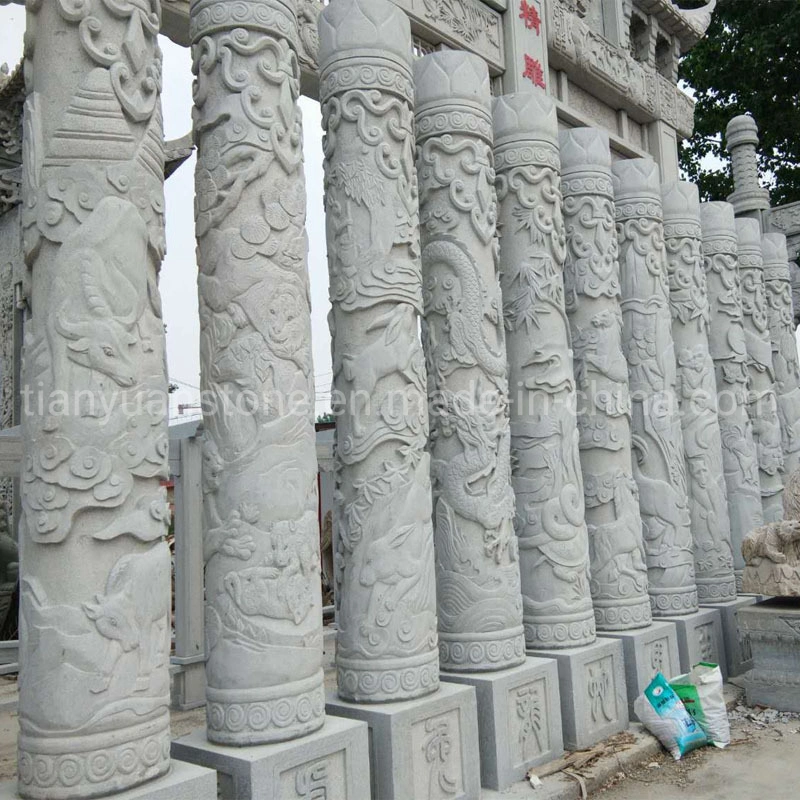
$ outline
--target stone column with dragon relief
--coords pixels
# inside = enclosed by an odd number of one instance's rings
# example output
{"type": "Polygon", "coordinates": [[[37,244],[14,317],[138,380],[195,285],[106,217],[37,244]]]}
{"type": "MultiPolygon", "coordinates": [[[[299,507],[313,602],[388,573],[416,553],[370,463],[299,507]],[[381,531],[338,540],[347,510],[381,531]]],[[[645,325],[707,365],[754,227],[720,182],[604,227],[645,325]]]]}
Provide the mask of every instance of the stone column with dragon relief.
{"type": "Polygon", "coordinates": [[[717,410],[717,398],[713,364],[709,349],[709,308],[703,264],[699,193],[696,185],[686,182],[675,182],[661,186],[672,320],[672,332],[677,362],[677,385],[685,454],[698,599],[700,603],[725,603],[736,598],[726,485],[724,480],[721,436],[717,410]]]}
{"type": "Polygon", "coordinates": [[[677,397],[675,393],[677,376],[669,303],[669,291],[661,205],[659,169],[656,163],[647,158],[617,161],[612,167],[615,191],[617,236],[619,240],[624,350],[627,358],[632,403],[633,469],[638,488],[653,615],[658,617],[691,614],[698,609],[684,451],[677,397]]]}
{"type": "Polygon", "coordinates": [[[630,402],[627,365],[622,348],[618,243],[616,238],[610,151],[607,135],[595,128],[575,128],[560,135],[563,205],[566,232],[565,284],[578,394],[577,417],[591,560],[591,589],[597,626],[599,631],[623,631],[649,626],[651,615],[641,521],[631,463],[630,402]]]}
{"type": "Polygon", "coordinates": [[[509,370],[512,462],[516,509],[515,526],[519,542],[525,636],[527,649],[578,647],[595,641],[595,621],[589,586],[589,555],[583,491],[574,408],[575,393],[569,326],[564,307],[565,230],[561,209],[557,117],[554,103],[542,92],[523,92],[499,97],[493,106],[498,202],[498,227],[501,234],[500,270],[509,370]]]}
{"type": "Polygon", "coordinates": [[[515,500],[510,478],[510,432],[507,399],[507,366],[501,295],[497,272],[496,203],[489,75],[484,61],[473,55],[453,50],[428,55],[415,63],[417,163],[420,185],[420,213],[425,314],[423,332],[428,370],[437,580],[441,667],[448,672],[477,672],[501,669],[522,663],[525,657],[517,541],[514,531],[515,500]]]}
{"type": "Polygon", "coordinates": [[[768,233],[761,238],[767,317],[772,349],[772,360],[778,411],[781,429],[782,445],[785,462],[784,474],[787,480],[800,466],[800,367],[793,318],[790,270],[786,248],[786,236],[778,233],[768,233]]]}
{"type": "Polygon", "coordinates": [[[23,212],[24,252],[32,283],[32,314],[24,342],[22,516],[19,533],[21,547],[18,790],[20,797],[53,800],[107,796],[165,774],[169,768],[170,553],[165,537],[170,514],[162,482],[168,477],[167,388],[163,323],[157,281],[164,250],[163,148],[158,0],[129,3],[35,0],[27,5],[23,212]]]}
{"type": "Polygon", "coordinates": [[[196,174],[196,228],[199,268],[201,375],[204,421],[203,496],[206,615],[207,734],[210,741],[231,746],[290,740],[318,729],[324,721],[316,454],[313,420],[314,397],[305,221],[306,203],[302,157],[302,121],[298,101],[297,23],[293,0],[252,0],[236,6],[222,0],[197,0],[191,4],[190,22],[194,75],[194,131],[198,154],[196,174]]]}
{"type": "Polygon", "coordinates": [[[735,573],[739,589],[744,562],[741,551],[742,540],[750,531],[763,524],[756,447],[747,410],[747,351],[742,319],[742,311],[738,269],[738,247],[733,208],[729,203],[711,202],[700,205],[703,259],[709,305],[709,348],[715,368],[724,475],[726,483],[735,573]]]}
{"type": "Polygon", "coordinates": [[[422,309],[417,182],[414,160],[412,57],[409,20],[391,3],[373,0],[336,0],[320,16],[320,90],[324,132],[326,222],[327,226],[336,427],[335,559],[338,611],[337,651],[338,693],[343,700],[365,703],[405,700],[435,692],[439,684],[430,472],[425,362],[417,328],[422,309]]]}
{"type": "Polygon", "coordinates": [[[774,522],[783,518],[782,498],[784,461],[772,360],[772,348],[768,323],[761,246],[761,229],[758,221],[750,218],[737,218],[735,222],[738,242],[738,269],[748,375],[747,411],[750,418],[758,460],[760,490],[764,522],[774,522]]]}

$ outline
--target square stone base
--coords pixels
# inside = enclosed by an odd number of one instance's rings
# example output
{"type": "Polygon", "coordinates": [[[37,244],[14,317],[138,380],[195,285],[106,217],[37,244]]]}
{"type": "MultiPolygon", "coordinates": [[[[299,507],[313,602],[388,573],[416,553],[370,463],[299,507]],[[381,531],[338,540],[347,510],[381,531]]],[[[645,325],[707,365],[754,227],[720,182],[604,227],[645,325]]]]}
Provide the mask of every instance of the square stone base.
{"type": "Polygon", "coordinates": [[[721,614],[722,632],[727,664],[727,678],[735,677],[743,674],[753,667],[749,639],[740,637],[738,618],[738,613],[740,609],[753,605],[758,601],[759,597],[754,595],[739,596],[736,600],[712,605],[704,605],[700,608],[720,609],[721,614]]]}
{"type": "MultiPolygon", "coordinates": [[[[217,800],[217,777],[213,771],[193,764],[184,763],[173,759],[168,773],[164,776],[137,787],[113,795],[114,800],[217,800]]],[[[16,781],[0,782],[0,800],[19,800],[16,781]]]]}
{"type": "MultiPolygon", "coordinates": [[[[374,800],[417,800],[421,798],[456,800],[478,800],[480,796],[480,770],[476,697],[473,687],[442,683],[438,691],[425,697],[407,701],[378,704],[355,704],[343,700],[333,693],[328,694],[326,709],[328,714],[368,722],[370,737],[371,795],[374,800]]],[[[357,800],[371,796],[367,788],[357,800]]],[[[338,799],[339,795],[329,793],[329,797],[338,799]]]]}
{"type": "Polygon", "coordinates": [[[596,642],[586,646],[561,650],[536,650],[530,654],[556,660],[558,664],[559,684],[564,745],[567,750],[577,750],[587,748],[611,735],[627,728],[629,719],[625,681],[625,669],[622,643],[612,639],[598,638],[596,642]]]}
{"type": "Polygon", "coordinates": [[[675,623],[679,649],[681,673],[688,673],[697,662],[708,662],[718,664],[722,672],[723,679],[727,679],[727,667],[722,628],[722,613],[717,607],[703,607],[699,611],[689,615],[661,618],[661,620],[675,623]]]}
{"type": "Polygon", "coordinates": [[[481,785],[499,791],[524,778],[528,768],[556,759],[563,754],[561,715],[558,691],[558,671],[556,662],[550,659],[528,658],[525,664],[498,672],[473,674],[441,673],[442,681],[472,686],[476,690],[481,770],[481,785]]]}
{"type": "Polygon", "coordinates": [[[750,705],[764,705],[784,711],[800,712],[800,599],[786,598],[774,598],[739,610],[739,623],[742,634],[749,639],[753,660],[753,667],[746,675],[745,682],[747,701],[750,705]]]}
{"type": "Polygon", "coordinates": [[[653,621],[647,628],[625,632],[603,632],[603,637],[615,639],[621,642],[623,646],[629,717],[634,719],[634,702],[659,671],[668,679],[680,674],[680,662],[676,629],[673,622],[653,621]]]}
{"type": "Polygon", "coordinates": [[[209,767],[216,772],[220,800],[280,800],[291,797],[325,797],[346,800],[360,800],[369,796],[368,777],[369,773],[367,727],[360,723],[328,716],[322,728],[308,736],[282,743],[243,747],[221,746],[208,742],[204,728],[172,742],[172,757],[209,767]]]}

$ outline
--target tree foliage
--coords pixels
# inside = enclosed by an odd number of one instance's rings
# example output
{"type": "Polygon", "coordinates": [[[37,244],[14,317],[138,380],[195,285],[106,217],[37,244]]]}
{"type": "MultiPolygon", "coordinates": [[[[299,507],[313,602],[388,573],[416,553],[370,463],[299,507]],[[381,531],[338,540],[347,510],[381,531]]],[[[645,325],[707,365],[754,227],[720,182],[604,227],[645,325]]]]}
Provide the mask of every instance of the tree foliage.
{"type": "MultiPolygon", "coordinates": [[[[695,90],[696,104],[694,136],[680,144],[680,163],[689,180],[697,183],[703,200],[724,200],[733,189],[729,157],[725,149],[724,133],[728,122],[735,115],[750,112],[758,123],[760,139],[759,163],[762,174],[771,173],[771,200],[773,206],[800,200],[800,23],[800,0],[719,0],[706,36],[680,62],[680,77],[695,90]],[[706,156],[716,156],[725,163],[722,168],[706,156]]],[[[681,2],[683,7],[698,6],[699,2],[681,2]]]]}

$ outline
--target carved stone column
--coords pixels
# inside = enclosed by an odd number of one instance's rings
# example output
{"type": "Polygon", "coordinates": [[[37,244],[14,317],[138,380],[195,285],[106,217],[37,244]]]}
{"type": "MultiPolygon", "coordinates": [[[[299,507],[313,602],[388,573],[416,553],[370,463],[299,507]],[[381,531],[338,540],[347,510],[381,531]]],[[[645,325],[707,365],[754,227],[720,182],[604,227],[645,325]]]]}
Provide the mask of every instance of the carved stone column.
{"type": "Polygon", "coordinates": [[[700,203],[697,187],[692,183],[676,182],[662,186],[665,244],[667,253],[673,338],[677,360],[678,392],[687,474],[689,507],[691,520],[698,599],[700,603],[723,603],[736,598],[727,496],[723,473],[721,435],[717,412],[716,384],[708,340],[709,310],[701,245],[700,203]]]}
{"type": "Polygon", "coordinates": [[[689,615],[698,609],[682,432],[675,389],[677,374],[672,333],[658,166],[648,158],[618,161],[612,167],[615,188],[617,235],[619,239],[623,328],[623,347],[627,358],[632,399],[633,470],[638,487],[653,616],[689,615]]]}
{"type": "Polygon", "coordinates": [[[325,191],[329,262],[336,432],[337,487],[335,496],[336,564],[339,597],[337,644],[338,691],[341,698],[365,704],[406,699],[433,693],[439,684],[429,455],[425,452],[428,434],[425,363],[418,335],[418,319],[422,306],[413,128],[413,94],[410,33],[407,19],[392,4],[370,0],[338,0],[325,9],[320,19],[321,98],[325,136],[325,191]]]}
{"type": "Polygon", "coordinates": [[[446,671],[463,672],[495,670],[521,663],[525,657],[517,541],[514,531],[514,494],[510,480],[510,433],[507,400],[507,367],[501,296],[497,273],[496,204],[492,147],[489,76],[484,61],[464,52],[446,51],[424,57],[415,63],[417,162],[420,184],[420,211],[425,312],[423,334],[428,365],[436,550],[436,562],[441,666],[446,671]]]}
{"type": "Polygon", "coordinates": [[[747,354],[748,374],[747,412],[750,418],[758,457],[760,490],[765,523],[777,521],[783,518],[782,499],[782,473],[784,462],[772,363],[772,351],[768,322],[764,285],[760,225],[755,219],[739,218],[735,222],[738,241],[738,257],[743,327],[747,354]]]}
{"type": "Polygon", "coordinates": [[[738,589],[744,564],[741,549],[742,540],[749,532],[763,523],[759,484],[757,454],[750,421],[746,409],[748,375],[746,342],[742,322],[741,299],[738,271],[738,248],[733,208],[729,203],[701,203],[702,244],[710,312],[709,335],[709,348],[715,368],[718,404],[718,417],[721,431],[723,463],[731,528],[731,539],[738,589]]]}
{"type": "Polygon", "coordinates": [[[791,288],[791,292],[793,315],[793,326],[795,330],[800,326],[800,268],[797,263],[789,261],[789,267],[791,288]]]}
{"type": "Polygon", "coordinates": [[[800,367],[794,328],[790,276],[790,267],[786,250],[786,239],[783,234],[772,233],[762,236],[761,243],[768,323],[772,350],[772,359],[785,465],[784,473],[787,478],[800,467],[800,367]]]}
{"type": "Polygon", "coordinates": [[[726,148],[731,155],[732,170],[735,190],[727,199],[734,206],[734,212],[737,217],[749,217],[759,222],[763,227],[764,217],[770,207],[769,192],[760,186],[757,154],[758,140],[758,129],[755,121],[750,115],[739,115],[730,120],[726,129],[726,148]]]}
{"type": "Polygon", "coordinates": [[[578,128],[562,132],[560,139],[566,237],[565,285],[578,391],[577,418],[591,557],[591,590],[598,630],[605,631],[637,629],[651,624],[651,613],[636,484],[632,476],[631,459],[630,402],[627,364],[623,354],[618,249],[615,226],[610,155],[607,136],[595,128],[578,128]]]}
{"type": "Polygon", "coordinates": [[[23,218],[25,259],[32,273],[32,317],[26,331],[23,400],[22,516],[19,537],[23,554],[21,575],[18,788],[21,797],[61,800],[109,795],[165,774],[169,768],[170,551],[164,539],[170,514],[161,480],[168,478],[167,403],[163,326],[157,282],[164,247],[163,138],[160,99],[159,2],[104,4],[54,1],[27,6],[23,218]]]}
{"type": "Polygon", "coordinates": [[[589,554],[577,429],[574,412],[575,390],[564,296],[565,229],[561,210],[557,122],[555,105],[543,92],[527,92],[501,97],[493,104],[498,200],[498,226],[501,233],[500,269],[511,391],[511,437],[516,513],[515,525],[519,543],[526,647],[576,647],[595,641],[595,623],[589,584],[589,554]]]}
{"type": "Polygon", "coordinates": [[[207,730],[209,741],[233,746],[290,740],[322,727],[324,715],[315,440],[313,421],[314,396],[305,229],[306,202],[303,169],[296,17],[292,0],[254,0],[240,9],[224,0],[197,0],[191,5],[195,139],[198,150],[196,177],[196,232],[198,243],[204,438],[203,484],[206,576],[207,730]]]}

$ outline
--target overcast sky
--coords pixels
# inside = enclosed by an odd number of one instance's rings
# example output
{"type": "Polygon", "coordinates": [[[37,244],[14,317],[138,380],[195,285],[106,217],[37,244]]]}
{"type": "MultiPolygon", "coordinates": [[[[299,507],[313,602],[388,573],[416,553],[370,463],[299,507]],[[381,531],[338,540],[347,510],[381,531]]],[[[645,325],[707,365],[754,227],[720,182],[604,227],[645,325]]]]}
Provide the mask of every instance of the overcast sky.
{"type": "MultiPolygon", "coordinates": [[[[160,284],[167,330],[167,344],[170,379],[181,387],[171,398],[171,422],[179,422],[178,404],[197,404],[199,396],[199,331],[194,230],[192,205],[194,162],[193,156],[166,182],[166,228],[168,251],[162,267],[160,284]]],[[[322,161],[320,112],[318,103],[303,97],[301,101],[305,132],[306,181],[308,197],[309,272],[311,281],[313,352],[318,414],[329,408],[331,376],[330,338],[327,323],[328,299],[327,292],[328,280],[322,195],[322,161]]],[[[163,73],[163,104],[166,139],[179,138],[191,130],[191,61],[188,48],[179,47],[161,35],[160,44],[164,54],[163,73]]],[[[7,61],[11,69],[21,59],[25,17],[24,7],[19,6],[0,6],[0,63],[7,61]]],[[[197,409],[184,412],[183,419],[199,415],[197,409]]]]}

